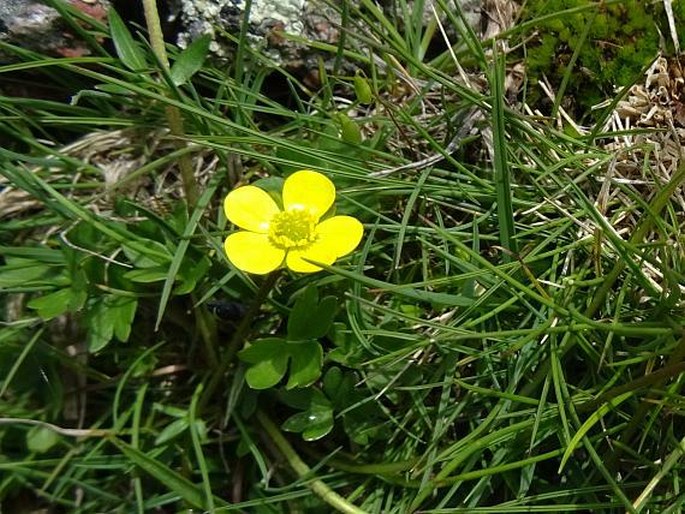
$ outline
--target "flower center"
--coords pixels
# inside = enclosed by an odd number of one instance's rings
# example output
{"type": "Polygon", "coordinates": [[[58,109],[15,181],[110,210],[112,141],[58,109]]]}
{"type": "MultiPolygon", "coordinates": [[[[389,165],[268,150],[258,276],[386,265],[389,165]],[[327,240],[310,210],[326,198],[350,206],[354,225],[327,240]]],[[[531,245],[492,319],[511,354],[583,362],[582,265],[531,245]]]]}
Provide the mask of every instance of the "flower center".
{"type": "Polygon", "coordinates": [[[268,237],[272,244],[277,247],[285,250],[293,248],[299,248],[307,246],[315,241],[317,236],[315,231],[316,223],[316,218],[307,211],[302,209],[291,209],[280,212],[273,217],[270,222],[268,237]]]}

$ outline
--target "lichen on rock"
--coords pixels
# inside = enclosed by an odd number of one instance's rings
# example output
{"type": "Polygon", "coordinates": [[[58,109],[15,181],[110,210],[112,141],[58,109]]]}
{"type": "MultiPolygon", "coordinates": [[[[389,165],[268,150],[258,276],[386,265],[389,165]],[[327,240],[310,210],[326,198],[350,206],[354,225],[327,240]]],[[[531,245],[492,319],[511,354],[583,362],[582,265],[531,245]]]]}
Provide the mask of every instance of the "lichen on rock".
{"type": "MultiPolygon", "coordinates": [[[[242,0],[180,0],[180,18],[184,26],[185,30],[178,35],[178,46],[185,47],[192,40],[204,34],[211,34],[216,37],[210,49],[217,55],[222,56],[227,54],[226,48],[216,40],[217,27],[235,35],[239,32],[245,16],[246,1],[242,0]]],[[[256,44],[262,41],[274,27],[289,34],[302,35],[304,29],[303,14],[306,4],[306,0],[252,0],[248,17],[249,24],[248,37],[256,44]]]]}

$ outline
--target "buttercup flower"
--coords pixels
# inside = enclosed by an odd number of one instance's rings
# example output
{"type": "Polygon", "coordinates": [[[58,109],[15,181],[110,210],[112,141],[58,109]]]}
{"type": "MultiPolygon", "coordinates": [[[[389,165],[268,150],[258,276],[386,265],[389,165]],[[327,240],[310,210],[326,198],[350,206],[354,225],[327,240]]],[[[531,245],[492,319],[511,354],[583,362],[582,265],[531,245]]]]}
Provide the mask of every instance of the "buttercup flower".
{"type": "Polygon", "coordinates": [[[224,248],[229,259],[238,269],[255,274],[267,274],[284,264],[291,270],[304,273],[316,272],[323,268],[306,261],[306,259],[330,265],[338,258],[350,253],[359,245],[363,232],[363,225],[356,219],[349,216],[334,216],[321,220],[322,216],[331,208],[335,198],[335,188],[332,182],[323,174],[309,170],[300,170],[285,179],[282,194],[284,210],[280,208],[268,193],[255,186],[242,186],[230,192],[224,200],[224,209],[228,220],[243,230],[230,234],[225,241],[224,248]]]}

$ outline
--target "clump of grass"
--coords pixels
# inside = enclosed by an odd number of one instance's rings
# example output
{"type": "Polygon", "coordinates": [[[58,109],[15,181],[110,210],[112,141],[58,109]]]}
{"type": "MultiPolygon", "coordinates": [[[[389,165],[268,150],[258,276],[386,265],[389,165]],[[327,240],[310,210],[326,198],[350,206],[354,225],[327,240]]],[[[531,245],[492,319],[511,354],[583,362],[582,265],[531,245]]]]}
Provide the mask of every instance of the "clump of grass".
{"type": "MultiPolygon", "coordinates": [[[[291,75],[281,77],[296,94],[293,107],[283,106],[262,93],[263,84],[281,71],[243,41],[234,69],[186,66],[205,54],[201,44],[184,54],[169,46],[171,68],[160,67],[145,43],[121,27],[88,26],[93,43],[115,37],[117,50],[110,55],[100,46],[92,58],[48,58],[3,45],[19,62],[0,67],[4,77],[28,70],[46,77],[70,103],[29,97],[1,97],[0,129],[8,142],[0,151],[0,227],[3,328],[0,334],[0,456],[0,498],[8,511],[20,504],[79,512],[211,511],[302,512],[677,512],[683,501],[683,339],[682,164],[669,176],[649,173],[652,160],[645,157],[645,181],[615,180],[616,155],[602,146],[613,133],[567,134],[523,113],[505,86],[510,69],[499,46],[482,44],[452,5],[439,0],[433,30],[446,36],[447,52],[427,61],[428,39],[409,22],[402,33],[373,2],[343,3],[340,16],[347,24],[344,48],[319,48],[344,57],[361,69],[357,77],[322,72],[321,89],[312,92],[291,75]],[[225,259],[221,244],[229,230],[220,203],[235,185],[255,182],[276,191],[279,178],[304,167],[327,173],[341,193],[337,213],[354,215],[365,223],[365,237],[358,252],[319,274],[242,275],[225,259]],[[266,377],[284,363],[278,345],[301,357],[286,358],[287,378],[267,388],[249,387],[246,375],[266,377]],[[199,195],[188,204],[179,175],[180,159],[191,159],[199,195]],[[167,130],[170,107],[183,119],[183,134],[167,130]]],[[[420,19],[424,2],[399,3],[408,19],[420,19]]]]}

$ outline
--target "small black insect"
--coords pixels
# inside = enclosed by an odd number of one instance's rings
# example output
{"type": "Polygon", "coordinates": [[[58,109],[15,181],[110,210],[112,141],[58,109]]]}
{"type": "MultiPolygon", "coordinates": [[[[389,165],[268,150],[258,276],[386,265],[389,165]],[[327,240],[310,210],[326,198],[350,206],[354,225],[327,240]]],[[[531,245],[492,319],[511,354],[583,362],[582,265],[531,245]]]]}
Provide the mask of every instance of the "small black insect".
{"type": "Polygon", "coordinates": [[[240,302],[228,300],[213,300],[206,303],[206,306],[209,311],[220,319],[226,321],[233,321],[233,322],[241,320],[247,312],[247,306],[240,302]]]}

